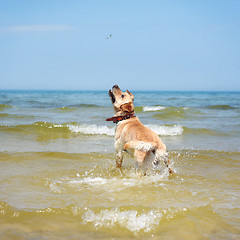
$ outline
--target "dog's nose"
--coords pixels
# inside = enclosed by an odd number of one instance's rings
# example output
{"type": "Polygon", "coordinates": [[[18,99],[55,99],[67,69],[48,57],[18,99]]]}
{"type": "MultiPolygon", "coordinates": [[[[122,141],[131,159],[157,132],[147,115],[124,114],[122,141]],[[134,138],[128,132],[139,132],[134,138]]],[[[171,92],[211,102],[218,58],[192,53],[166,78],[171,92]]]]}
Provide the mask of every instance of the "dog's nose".
{"type": "Polygon", "coordinates": [[[118,85],[115,85],[111,88],[115,89],[113,88],[119,88],[119,86],[118,85]]]}

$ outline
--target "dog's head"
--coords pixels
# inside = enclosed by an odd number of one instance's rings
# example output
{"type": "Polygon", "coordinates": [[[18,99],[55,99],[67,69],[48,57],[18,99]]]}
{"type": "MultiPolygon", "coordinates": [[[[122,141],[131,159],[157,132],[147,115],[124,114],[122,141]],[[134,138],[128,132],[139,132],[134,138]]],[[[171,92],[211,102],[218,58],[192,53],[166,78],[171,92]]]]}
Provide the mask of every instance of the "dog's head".
{"type": "Polygon", "coordinates": [[[134,108],[133,104],[134,98],[133,94],[131,93],[127,90],[126,92],[122,92],[118,85],[114,85],[109,91],[109,95],[111,99],[113,106],[117,116],[119,116],[129,114],[134,112],[134,108]]]}

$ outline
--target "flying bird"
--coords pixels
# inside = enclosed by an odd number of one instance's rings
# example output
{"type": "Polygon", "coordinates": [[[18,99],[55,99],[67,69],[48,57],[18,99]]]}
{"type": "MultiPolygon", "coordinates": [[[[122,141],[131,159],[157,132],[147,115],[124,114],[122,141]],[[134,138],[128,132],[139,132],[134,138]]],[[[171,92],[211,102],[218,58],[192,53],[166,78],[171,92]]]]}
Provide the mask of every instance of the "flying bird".
{"type": "Polygon", "coordinates": [[[113,34],[109,34],[106,39],[111,39],[112,35],[113,34]]]}

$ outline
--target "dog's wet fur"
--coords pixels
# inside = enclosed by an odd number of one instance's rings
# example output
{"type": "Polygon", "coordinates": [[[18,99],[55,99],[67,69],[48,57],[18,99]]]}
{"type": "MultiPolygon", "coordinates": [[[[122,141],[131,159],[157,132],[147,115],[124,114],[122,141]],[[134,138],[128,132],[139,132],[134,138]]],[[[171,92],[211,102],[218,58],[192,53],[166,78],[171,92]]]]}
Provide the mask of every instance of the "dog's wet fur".
{"type": "Polygon", "coordinates": [[[120,121],[117,124],[115,134],[116,163],[116,167],[119,168],[122,166],[123,157],[123,153],[126,152],[132,156],[135,159],[137,168],[141,170],[141,174],[145,175],[149,164],[158,165],[160,161],[164,162],[170,173],[174,171],[170,168],[168,155],[165,144],[161,140],[156,133],[147,127],[142,124],[138,118],[134,116],[134,97],[132,93],[127,90],[126,92],[122,92],[118,85],[114,85],[109,91],[109,95],[111,99],[115,112],[115,116],[124,116],[132,113],[134,117],[120,121]]]}

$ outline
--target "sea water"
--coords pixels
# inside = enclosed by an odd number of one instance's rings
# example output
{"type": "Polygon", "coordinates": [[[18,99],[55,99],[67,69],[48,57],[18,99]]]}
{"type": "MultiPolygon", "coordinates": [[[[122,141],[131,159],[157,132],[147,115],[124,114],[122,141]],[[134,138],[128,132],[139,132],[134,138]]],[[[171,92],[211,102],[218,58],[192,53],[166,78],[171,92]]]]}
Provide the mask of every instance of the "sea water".
{"type": "Polygon", "coordinates": [[[122,169],[115,169],[114,132],[115,124],[104,120],[114,115],[113,110],[107,91],[0,91],[0,239],[171,239],[239,239],[240,235],[240,118],[240,92],[133,92],[135,98],[134,102],[136,114],[143,123],[155,131],[167,146],[174,174],[170,176],[163,164],[157,169],[148,171],[146,177],[141,177],[136,173],[133,160],[125,155],[122,169]]]}

